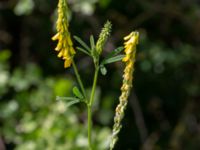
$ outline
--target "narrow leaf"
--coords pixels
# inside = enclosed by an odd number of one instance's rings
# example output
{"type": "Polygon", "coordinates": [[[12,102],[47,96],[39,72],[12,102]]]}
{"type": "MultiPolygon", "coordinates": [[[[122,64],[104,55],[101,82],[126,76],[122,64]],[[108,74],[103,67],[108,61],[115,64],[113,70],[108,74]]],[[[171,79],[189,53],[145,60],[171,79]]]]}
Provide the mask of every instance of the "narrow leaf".
{"type": "Polygon", "coordinates": [[[91,51],[88,45],[83,41],[82,40],[82,39],[76,36],[74,36],[74,39],[82,45],[87,51],[91,51]]]}
{"type": "Polygon", "coordinates": [[[66,103],[66,107],[70,107],[72,105],[80,102],[81,100],[77,98],[73,97],[63,97],[57,96],[56,99],[58,101],[65,101],[66,103]]]}
{"type": "Polygon", "coordinates": [[[92,55],[87,51],[84,49],[80,47],[76,47],[76,49],[90,56],[92,55]]]}
{"type": "Polygon", "coordinates": [[[92,51],[95,47],[95,43],[93,35],[91,35],[90,38],[90,44],[92,51]]]}
{"type": "Polygon", "coordinates": [[[66,107],[69,107],[75,104],[80,102],[80,100],[78,99],[73,101],[67,102],[66,107]]]}
{"type": "Polygon", "coordinates": [[[120,53],[124,48],[125,47],[119,47],[113,50],[113,51],[108,54],[108,56],[106,56],[106,59],[110,58],[120,53]]]}
{"type": "Polygon", "coordinates": [[[76,87],[74,87],[73,90],[74,95],[79,98],[82,99],[84,98],[82,94],[78,88],[76,87]]]}
{"type": "Polygon", "coordinates": [[[80,99],[73,97],[63,97],[57,96],[56,99],[58,101],[76,101],[80,99]]]}
{"type": "Polygon", "coordinates": [[[115,62],[119,61],[123,59],[125,55],[119,55],[106,59],[104,59],[101,63],[101,65],[103,65],[115,62]]]}

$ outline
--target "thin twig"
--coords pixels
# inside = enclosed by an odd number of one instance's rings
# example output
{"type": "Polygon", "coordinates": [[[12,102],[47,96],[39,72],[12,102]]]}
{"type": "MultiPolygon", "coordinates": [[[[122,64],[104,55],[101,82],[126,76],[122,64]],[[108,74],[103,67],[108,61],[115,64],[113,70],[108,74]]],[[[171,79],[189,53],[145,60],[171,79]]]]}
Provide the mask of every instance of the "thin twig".
{"type": "Polygon", "coordinates": [[[130,104],[134,114],[136,120],[136,124],[138,128],[140,136],[142,142],[143,144],[148,136],[148,133],[144,120],[140,105],[138,101],[138,99],[135,93],[133,92],[132,91],[130,98],[131,96],[130,100],[130,104]]]}

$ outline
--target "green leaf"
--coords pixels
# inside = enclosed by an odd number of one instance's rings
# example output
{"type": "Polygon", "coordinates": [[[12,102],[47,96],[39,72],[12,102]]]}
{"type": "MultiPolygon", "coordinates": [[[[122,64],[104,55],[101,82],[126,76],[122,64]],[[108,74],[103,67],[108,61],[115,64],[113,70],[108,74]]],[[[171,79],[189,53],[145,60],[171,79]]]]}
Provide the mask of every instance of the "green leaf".
{"type": "Polygon", "coordinates": [[[66,107],[69,107],[75,104],[80,102],[80,100],[73,100],[75,101],[71,101],[66,104],[66,107]]]}
{"type": "Polygon", "coordinates": [[[63,97],[57,96],[56,99],[58,101],[75,101],[79,100],[80,102],[80,99],[73,97],[63,97]]]}
{"type": "Polygon", "coordinates": [[[82,39],[76,36],[74,36],[74,39],[78,42],[89,52],[91,51],[91,50],[87,44],[83,41],[82,40],[82,39]]]}
{"type": "Polygon", "coordinates": [[[95,48],[95,43],[93,35],[91,35],[90,38],[90,45],[92,50],[96,49],[95,48]]]}
{"type": "Polygon", "coordinates": [[[103,65],[115,62],[119,61],[123,59],[125,55],[118,55],[113,57],[105,59],[101,62],[101,65],[103,65]]]}
{"type": "Polygon", "coordinates": [[[75,104],[80,102],[81,100],[77,98],[73,97],[63,97],[57,96],[56,99],[58,101],[66,101],[66,107],[69,107],[75,104]]]}
{"type": "Polygon", "coordinates": [[[74,87],[73,90],[73,94],[77,97],[81,99],[85,98],[83,96],[83,95],[77,87],[74,87]]]}
{"type": "Polygon", "coordinates": [[[90,56],[92,55],[87,51],[84,49],[80,47],[76,47],[76,49],[90,56]]]}
{"type": "Polygon", "coordinates": [[[124,48],[125,47],[119,47],[113,50],[113,51],[108,54],[108,57],[107,55],[105,59],[111,58],[112,57],[120,53],[124,48]]]}
{"type": "Polygon", "coordinates": [[[107,73],[107,68],[106,70],[105,66],[101,65],[103,66],[100,66],[100,70],[102,75],[106,75],[107,73]]]}

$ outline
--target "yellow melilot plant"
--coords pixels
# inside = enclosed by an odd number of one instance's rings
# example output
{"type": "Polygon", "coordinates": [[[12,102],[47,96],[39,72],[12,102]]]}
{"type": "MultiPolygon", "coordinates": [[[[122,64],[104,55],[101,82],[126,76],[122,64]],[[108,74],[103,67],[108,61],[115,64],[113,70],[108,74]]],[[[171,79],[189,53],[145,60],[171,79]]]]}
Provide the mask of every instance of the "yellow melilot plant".
{"type": "Polygon", "coordinates": [[[73,59],[74,53],[75,55],[75,49],[74,51],[73,45],[68,28],[69,25],[67,15],[68,8],[66,0],[59,0],[58,5],[58,18],[56,24],[57,33],[52,38],[53,41],[58,40],[58,43],[56,48],[54,49],[59,52],[58,55],[58,57],[63,59],[65,61],[64,63],[64,67],[66,68],[71,66],[73,59]]]}
{"type": "Polygon", "coordinates": [[[121,95],[119,98],[119,104],[117,105],[114,120],[114,122],[112,134],[110,145],[110,150],[114,150],[113,149],[118,139],[118,133],[120,132],[121,126],[122,128],[121,122],[124,116],[124,112],[126,108],[128,102],[128,98],[130,94],[130,92],[132,85],[133,76],[134,66],[136,54],[136,45],[138,44],[139,34],[138,32],[131,32],[128,36],[124,37],[125,42],[124,44],[125,52],[125,56],[122,60],[124,63],[125,61],[125,67],[123,77],[123,83],[121,89],[121,95]]]}
{"type": "Polygon", "coordinates": [[[76,52],[73,46],[72,40],[70,34],[68,30],[69,25],[67,16],[68,8],[67,4],[67,0],[59,0],[58,5],[58,18],[56,24],[57,33],[52,37],[52,41],[58,40],[58,43],[55,49],[58,53],[58,57],[64,59],[64,67],[67,68],[72,65],[78,82],[79,88],[74,86],[73,90],[73,97],[61,97],[57,96],[56,99],[59,100],[66,101],[68,107],[71,105],[81,102],[83,102],[87,108],[87,116],[88,138],[88,150],[94,150],[92,135],[92,109],[94,102],[95,98],[95,94],[99,73],[100,71],[102,75],[106,75],[107,72],[106,65],[114,62],[122,60],[126,65],[124,72],[123,78],[123,84],[121,88],[122,93],[119,99],[120,102],[116,109],[116,114],[114,119],[114,123],[111,143],[110,144],[110,149],[113,149],[117,140],[117,134],[119,133],[121,126],[121,121],[123,118],[125,109],[127,104],[127,100],[132,86],[132,75],[134,68],[136,48],[138,42],[139,32],[133,32],[123,39],[125,39],[124,47],[119,47],[109,53],[104,59],[100,59],[102,53],[105,45],[111,32],[112,25],[110,21],[107,21],[101,31],[98,39],[96,43],[92,34],[90,37],[90,46],[87,45],[82,39],[75,35],[74,38],[81,46],[76,48],[76,50],[80,51],[86,54],[93,59],[94,67],[94,74],[92,88],[91,93],[87,94],[79,73],[73,58],[76,52]],[[125,55],[119,54],[125,47],[125,55]]]}

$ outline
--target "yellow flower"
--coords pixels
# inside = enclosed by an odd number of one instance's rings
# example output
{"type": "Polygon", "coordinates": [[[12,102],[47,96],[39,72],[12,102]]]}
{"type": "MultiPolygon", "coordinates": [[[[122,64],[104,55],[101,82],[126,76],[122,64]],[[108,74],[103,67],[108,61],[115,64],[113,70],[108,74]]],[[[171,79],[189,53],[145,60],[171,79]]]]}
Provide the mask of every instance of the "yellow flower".
{"type": "Polygon", "coordinates": [[[136,51],[136,46],[138,43],[139,33],[137,32],[131,32],[128,36],[124,37],[124,41],[125,39],[126,41],[124,44],[125,52],[126,56],[124,57],[122,61],[127,62],[129,60],[130,60],[132,54],[135,60],[135,56],[134,54],[136,51]]]}
{"type": "Polygon", "coordinates": [[[69,25],[67,17],[67,13],[66,13],[68,9],[66,0],[59,0],[58,7],[58,18],[56,24],[57,33],[52,38],[53,41],[58,40],[58,43],[55,49],[57,52],[58,50],[58,57],[64,59],[64,66],[65,68],[70,67],[73,59],[73,57],[75,54],[76,53],[73,47],[73,45],[68,28],[69,25]]]}
{"type": "Polygon", "coordinates": [[[125,42],[124,43],[125,52],[125,56],[122,61],[126,63],[126,66],[124,70],[123,81],[123,83],[121,89],[121,95],[119,98],[119,103],[117,107],[116,106],[114,121],[113,129],[112,134],[110,145],[110,150],[114,150],[113,149],[118,139],[118,133],[119,133],[122,126],[121,123],[122,120],[124,115],[124,111],[128,102],[128,100],[127,102],[129,96],[132,85],[133,75],[135,59],[136,49],[136,45],[138,44],[139,34],[138,32],[131,32],[129,35],[124,38],[125,42]]]}

